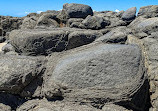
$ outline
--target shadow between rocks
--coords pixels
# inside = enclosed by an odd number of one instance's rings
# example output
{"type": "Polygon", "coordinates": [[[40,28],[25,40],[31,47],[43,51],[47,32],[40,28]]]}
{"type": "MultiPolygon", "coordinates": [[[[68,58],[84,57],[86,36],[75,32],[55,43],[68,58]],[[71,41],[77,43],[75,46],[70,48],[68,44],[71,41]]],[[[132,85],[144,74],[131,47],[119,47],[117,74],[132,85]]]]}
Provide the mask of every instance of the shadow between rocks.
{"type": "Polygon", "coordinates": [[[127,101],[116,103],[114,104],[122,106],[130,110],[137,111],[149,111],[149,108],[151,108],[150,98],[149,87],[150,89],[149,82],[150,81],[146,80],[145,81],[143,85],[136,94],[133,95],[135,96],[133,96],[131,101],[127,101]]]}

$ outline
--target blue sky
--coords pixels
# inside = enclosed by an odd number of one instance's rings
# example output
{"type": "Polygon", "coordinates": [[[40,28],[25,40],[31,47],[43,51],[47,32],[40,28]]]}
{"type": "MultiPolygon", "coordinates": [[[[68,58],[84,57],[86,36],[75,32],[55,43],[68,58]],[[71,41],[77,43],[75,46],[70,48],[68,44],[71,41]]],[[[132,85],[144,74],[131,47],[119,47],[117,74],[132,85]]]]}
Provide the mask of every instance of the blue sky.
{"type": "Polygon", "coordinates": [[[20,16],[24,16],[28,14],[30,12],[37,12],[49,10],[58,10],[62,9],[63,4],[66,3],[75,3],[86,4],[91,6],[93,10],[99,11],[103,11],[107,10],[114,11],[117,9],[118,10],[126,10],[131,7],[137,7],[137,11],[140,7],[150,5],[158,5],[158,0],[0,0],[0,15],[20,16]]]}

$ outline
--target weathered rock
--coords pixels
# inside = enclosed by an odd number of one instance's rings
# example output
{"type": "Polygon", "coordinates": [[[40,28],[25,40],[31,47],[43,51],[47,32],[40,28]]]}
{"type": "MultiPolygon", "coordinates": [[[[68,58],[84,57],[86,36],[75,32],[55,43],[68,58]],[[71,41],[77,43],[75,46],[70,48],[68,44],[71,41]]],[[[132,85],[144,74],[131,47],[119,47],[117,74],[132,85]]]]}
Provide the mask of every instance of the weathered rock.
{"type": "Polygon", "coordinates": [[[88,45],[68,51],[64,53],[58,54],[54,54],[49,58],[47,66],[47,70],[43,92],[47,98],[52,98],[57,96],[62,97],[67,101],[76,101],[84,103],[92,103],[97,106],[97,104],[102,104],[112,102],[112,103],[119,102],[128,101],[129,106],[133,107],[133,103],[135,109],[139,109],[144,110],[146,102],[146,95],[148,89],[148,85],[143,81],[146,79],[146,75],[140,50],[137,46],[127,45],[108,45],[100,43],[99,44],[93,43],[88,45]],[[137,94],[141,88],[144,83],[143,91],[137,94]],[[142,99],[144,101],[138,101],[142,99]],[[141,106],[138,104],[141,103],[141,106]],[[132,97],[132,102],[131,100],[132,97]]]}
{"type": "Polygon", "coordinates": [[[41,111],[102,111],[98,109],[96,109],[96,108],[84,105],[80,105],[76,103],[63,102],[59,101],[54,102],[50,102],[46,100],[31,100],[29,101],[28,101],[20,106],[21,107],[17,108],[17,111],[32,111],[36,110],[41,111]]]}
{"type": "Polygon", "coordinates": [[[59,25],[57,21],[56,22],[57,18],[56,16],[58,15],[50,13],[45,13],[47,14],[44,14],[38,19],[36,27],[37,26],[40,27],[38,26],[52,27],[59,27],[59,25]]]}
{"type": "Polygon", "coordinates": [[[47,55],[53,52],[58,52],[64,50],[66,48],[66,44],[67,36],[66,32],[61,30],[15,30],[10,33],[10,35],[11,45],[14,47],[16,52],[21,53],[24,55],[47,55]]]}
{"type": "Polygon", "coordinates": [[[68,42],[67,49],[70,49],[78,47],[84,45],[88,44],[92,42],[99,37],[103,35],[102,34],[101,32],[92,31],[88,30],[90,31],[75,31],[69,34],[68,38],[68,42]]]}
{"type": "Polygon", "coordinates": [[[22,18],[10,17],[4,17],[1,21],[1,23],[3,31],[3,35],[5,35],[7,31],[8,32],[9,32],[16,29],[19,29],[21,24],[22,24],[23,19],[22,18]]]}
{"type": "Polygon", "coordinates": [[[128,35],[130,31],[126,28],[128,27],[123,26],[119,26],[121,27],[118,27],[114,29],[102,36],[95,40],[97,42],[102,41],[100,42],[109,43],[117,43],[124,44],[125,43],[127,39],[127,35],[128,35]]]}
{"type": "Polygon", "coordinates": [[[132,29],[134,34],[140,38],[142,37],[139,37],[139,35],[142,36],[140,33],[144,33],[143,36],[147,35],[149,35],[153,32],[158,31],[158,27],[157,29],[158,25],[158,17],[153,17],[155,18],[151,18],[143,20],[140,22],[139,21],[137,25],[136,23],[138,22],[132,24],[136,24],[136,25],[132,27],[132,29]]]}
{"type": "Polygon", "coordinates": [[[103,19],[103,18],[96,16],[90,16],[90,15],[86,17],[85,20],[82,21],[81,29],[82,28],[89,29],[97,29],[95,30],[100,29],[104,28],[110,24],[110,21],[106,20],[103,19]]]}
{"type": "Polygon", "coordinates": [[[158,17],[158,5],[149,5],[151,6],[147,6],[141,7],[139,11],[137,16],[141,16],[147,18],[158,17]]]}
{"type": "Polygon", "coordinates": [[[77,4],[73,3],[69,4],[67,3],[63,5],[63,9],[68,16],[68,17],[73,18],[85,18],[89,15],[93,15],[93,12],[90,6],[81,4],[77,4]]]}
{"type": "Polygon", "coordinates": [[[133,7],[127,10],[123,13],[122,18],[125,22],[126,21],[130,22],[135,19],[136,15],[136,7],[133,7]]]}
{"type": "Polygon", "coordinates": [[[1,58],[0,65],[0,76],[1,74],[0,83],[0,91],[3,91],[8,92],[13,94],[17,94],[21,91],[22,91],[24,87],[25,87],[40,74],[42,74],[43,73],[45,69],[43,65],[44,65],[44,61],[43,60],[39,58],[31,57],[21,56],[1,55],[0,58],[1,58]]]}
{"type": "Polygon", "coordinates": [[[72,27],[70,28],[75,27],[72,25],[78,23],[77,29],[78,28],[79,28],[80,23],[85,19],[79,18],[70,18],[68,21],[67,26],[72,27]]]}
{"type": "Polygon", "coordinates": [[[21,27],[20,25],[21,29],[34,29],[35,25],[36,26],[38,18],[37,16],[28,16],[30,17],[26,17],[23,21],[21,27]]]}

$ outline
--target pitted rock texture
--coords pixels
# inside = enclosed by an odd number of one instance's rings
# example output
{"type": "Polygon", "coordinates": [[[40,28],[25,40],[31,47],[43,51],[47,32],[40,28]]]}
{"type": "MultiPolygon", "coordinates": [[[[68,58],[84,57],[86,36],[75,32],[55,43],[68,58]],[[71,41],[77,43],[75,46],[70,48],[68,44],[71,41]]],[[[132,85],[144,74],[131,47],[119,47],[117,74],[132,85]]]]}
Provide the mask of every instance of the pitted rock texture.
{"type": "Polygon", "coordinates": [[[87,5],[73,3],[69,4],[67,3],[63,5],[63,9],[58,11],[50,10],[39,14],[35,13],[31,13],[24,17],[20,17],[0,16],[0,44],[0,110],[5,111],[77,111],[154,111],[158,111],[158,39],[158,5],[153,5],[142,7],[139,10],[138,14],[136,16],[136,7],[129,8],[125,11],[116,12],[110,11],[103,11],[99,12],[93,11],[91,7],[87,5]]]}
{"type": "Polygon", "coordinates": [[[60,51],[64,50],[66,48],[66,44],[67,36],[66,32],[61,30],[60,31],[56,31],[38,30],[15,30],[10,33],[10,37],[11,43],[14,47],[17,52],[26,55],[47,55],[51,53],[51,52],[60,51]]]}
{"type": "MultiPolygon", "coordinates": [[[[141,56],[141,52],[138,46],[126,45],[109,45],[98,43],[100,44],[91,44],[71,51],[66,53],[62,53],[57,57],[56,55],[52,55],[48,60],[47,69],[47,75],[51,76],[47,80],[43,90],[48,98],[52,98],[56,96],[61,96],[68,101],[76,101],[88,103],[99,101],[106,102],[104,103],[113,102],[118,102],[129,101],[130,103],[130,98],[135,98],[134,96],[141,87],[145,83],[146,75],[143,63],[143,59],[141,56]]],[[[138,105],[134,103],[132,99],[132,101],[136,109],[138,105]]],[[[140,107],[138,109],[142,109],[146,106],[140,107]]],[[[146,104],[144,100],[142,104],[146,104]]],[[[138,96],[141,98],[146,98],[144,97],[138,96]]],[[[143,95],[146,95],[145,91],[143,95]]]]}
{"type": "Polygon", "coordinates": [[[0,65],[0,76],[1,74],[0,81],[0,91],[3,91],[14,94],[18,94],[19,92],[23,90],[24,86],[25,87],[41,73],[43,73],[45,69],[43,65],[44,63],[44,61],[39,58],[31,57],[22,56],[6,55],[1,55],[0,58],[1,58],[0,65]]]}

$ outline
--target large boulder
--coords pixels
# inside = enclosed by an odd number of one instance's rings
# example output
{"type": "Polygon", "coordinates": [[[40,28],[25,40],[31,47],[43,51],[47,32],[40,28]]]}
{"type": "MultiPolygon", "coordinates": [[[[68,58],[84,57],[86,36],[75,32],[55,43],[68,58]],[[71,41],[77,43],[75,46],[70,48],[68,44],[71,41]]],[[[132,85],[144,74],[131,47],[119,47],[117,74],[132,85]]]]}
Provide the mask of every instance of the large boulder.
{"type": "Polygon", "coordinates": [[[93,31],[87,30],[89,31],[75,31],[69,34],[68,37],[68,42],[67,49],[70,49],[78,47],[84,45],[88,44],[92,42],[99,37],[103,35],[102,34],[101,32],[93,31]]]}
{"type": "Polygon", "coordinates": [[[17,56],[5,55],[1,55],[0,58],[0,76],[1,74],[0,83],[0,91],[3,91],[8,92],[13,94],[17,94],[21,92],[23,89],[25,87],[33,80],[39,75],[44,72],[45,68],[44,65],[45,61],[42,60],[42,58],[29,57],[23,56],[17,56]]]}
{"type": "Polygon", "coordinates": [[[69,4],[67,3],[63,5],[63,8],[64,12],[69,16],[67,17],[74,18],[85,18],[89,15],[93,15],[93,12],[90,6],[81,4],[77,4],[73,3],[69,4]]]}
{"type": "Polygon", "coordinates": [[[44,85],[43,92],[47,98],[62,97],[67,101],[74,101],[84,103],[90,103],[96,107],[97,107],[97,104],[114,103],[119,102],[135,109],[139,109],[144,110],[146,103],[146,97],[148,93],[148,86],[147,82],[143,82],[146,80],[146,75],[144,66],[143,57],[141,56],[141,52],[138,46],[130,45],[110,45],[101,43],[95,44],[97,43],[93,43],[88,45],[65,52],[57,54],[55,52],[48,60],[46,75],[44,78],[44,85]]]}
{"type": "Polygon", "coordinates": [[[133,7],[127,10],[123,13],[122,18],[124,21],[129,21],[130,22],[135,19],[136,15],[136,7],[133,7]]]}
{"type": "Polygon", "coordinates": [[[141,16],[147,18],[158,17],[158,5],[151,5],[147,6],[141,7],[139,11],[137,16],[141,16]]]}
{"type": "Polygon", "coordinates": [[[53,52],[56,52],[64,50],[66,48],[66,44],[67,36],[66,32],[61,30],[15,30],[11,32],[9,38],[11,40],[11,44],[15,49],[16,52],[21,53],[24,55],[47,55],[53,52]]]}

